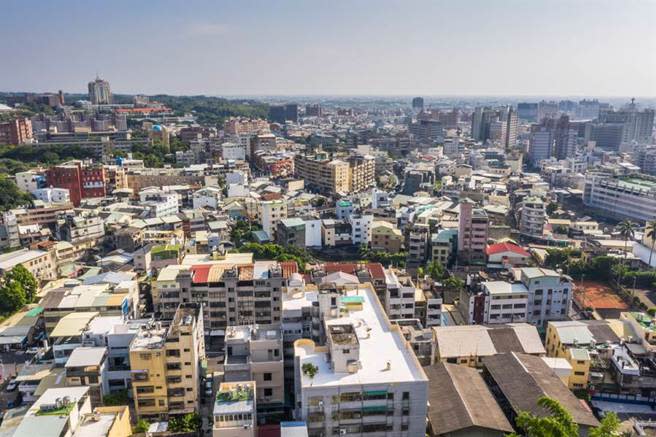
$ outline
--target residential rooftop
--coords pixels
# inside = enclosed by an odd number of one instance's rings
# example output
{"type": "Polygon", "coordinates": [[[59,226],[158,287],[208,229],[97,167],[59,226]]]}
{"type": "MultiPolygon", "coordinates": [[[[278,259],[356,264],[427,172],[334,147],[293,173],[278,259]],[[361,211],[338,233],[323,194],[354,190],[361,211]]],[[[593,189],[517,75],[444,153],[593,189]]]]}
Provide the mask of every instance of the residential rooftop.
{"type": "Polygon", "coordinates": [[[317,366],[317,372],[312,379],[306,374],[301,375],[301,385],[310,387],[388,383],[414,381],[426,381],[426,376],[410,347],[404,338],[399,327],[390,323],[374,291],[369,284],[363,284],[357,290],[347,291],[346,296],[363,296],[363,305],[344,305],[341,309],[341,316],[333,319],[326,320],[326,327],[351,325],[359,345],[359,371],[352,373],[337,373],[332,369],[326,348],[316,347],[313,341],[305,339],[297,340],[295,346],[295,354],[300,360],[300,366],[307,363],[317,366]]]}

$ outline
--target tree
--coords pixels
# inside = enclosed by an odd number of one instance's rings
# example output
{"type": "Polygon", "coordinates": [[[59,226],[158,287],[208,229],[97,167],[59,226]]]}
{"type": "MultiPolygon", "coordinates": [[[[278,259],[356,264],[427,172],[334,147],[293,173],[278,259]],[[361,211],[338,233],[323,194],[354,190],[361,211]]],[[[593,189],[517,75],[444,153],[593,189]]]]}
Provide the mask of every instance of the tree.
{"type": "Polygon", "coordinates": [[[143,419],[139,419],[133,429],[134,434],[135,433],[143,433],[147,432],[149,427],[149,423],[145,420],[143,419]]]}
{"type": "Polygon", "coordinates": [[[546,211],[547,215],[551,215],[557,210],[559,206],[558,204],[554,202],[550,202],[546,207],[546,211]]]}
{"type": "Polygon", "coordinates": [[[448,277],[448,274],[445,269],[441,264],[436,261],[432,261],[432,262],[428,264],[426,271],[433,280],[438,281],[448,277]]]}
{"type": "Polygon", "coordinates": [[[649,260],[648,263],[649,267],[651,267],[651,263],[656,244],[656,220],[647,223],[645,231],[646,231],[646,236],[651,239],[652,243],[651,243],[649,260]]]}
{"type": "Polygon", "coordinates": [[[624,259],[623,263],[625,263],[628,253],[627,251],[628,247],[628,240],[635,238],[635,224],[628,220],[623,220],[618,226],[618,230],[623,239],[625,244],[624,251],[624,259]]]}
{"type": "Polygon", "coordinates": [[[174,416],[169,419],[168,426],[168,430],[172,432],[194,432],[199,430],[201,426],[202,422],[199,413],[189,413],[182,415],[178,416],[174,416]]]}
{"type": "Polygon", "coordinates": [[[620,425],[620,421],[617,415],[613,412],[608,412],[603,418],[599,427],[592,429],[587,436],[592,437],[610,437],[618,435],[618,430],[620,425]]]}
{"type": "Polygon", "coordinates": [[[447,278],[442,282],[442,283],[444,287],[448,290],[453,291],[459,291],[464,288],[465,284],[463,280],[455,276],[451,276],[447,278]]]}
{"type": "Polygon", "coordinates": [[[18,264],[9,271],[6,275],[5,281],[14,281],[21,285],[24,292],[27,303],[32,303],[37,294],[39,286],[38,282],[32,273],[27,270],[24,266],[18,264]]]}
{"type": "Polygon", "coordinates": [[[0,175],[0,210],[3,211],[22,206],[31,206],[33,202],[32,196],[28,193],[21,191],[14,182],[5,175],[0,175]]]}
{"type": "MultiPolygon", "coordinates": [[[[521,431],[523,436],[530,437],[579,437],[579,431],[578,425],[574,421],[571,415],[557,400],[544,396],[539,398],[537,404],[544,409],[548,411],[549,414],[545,416],[538,416],[528,412],[520,412],[515,420],[516,428],[521,431]]],[[[620,422],[615,413],[609,413],[603,419],[599,427],[590,430],[589,437],[611,437],[617,434],[620,422]]],[[[507,437],[519,437],[518,433],[511,433],[507,437]]]]}
{"type": "Polygon", "coordinates": [[[128,393],[126,389],[125,390],[121,390],[117,392],[108,394],[103,397],[103,404],[106,406],[118,406],[127,405],[129,401],[128,393]]]}
{"type": "Polygon", "coordinates": [[[4,314],[11,314],[22,308],[26,303],[27,301],[24,290],[20,283],[13,281],[7,281],[6,279],[0,288],[0,311],[4,314]]]}

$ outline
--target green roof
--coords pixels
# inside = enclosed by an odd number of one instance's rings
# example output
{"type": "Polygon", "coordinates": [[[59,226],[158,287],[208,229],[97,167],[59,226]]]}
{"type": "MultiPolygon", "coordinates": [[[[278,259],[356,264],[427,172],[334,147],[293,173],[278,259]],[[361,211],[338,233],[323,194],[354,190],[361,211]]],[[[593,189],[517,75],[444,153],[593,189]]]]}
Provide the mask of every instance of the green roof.
{"type": "Polygon", "coordinates": [[[248,388],[235,389],[228,391],[221,391],[217,393],[216,398],[217,402],[232,402],[252,400],[253,396],[253,392],[248,388]]]}
{"type": "Polygon", "coordinates": [[[341,200],[337,202],[337,206],[342,207],[348,207],[352,206],[352,203],[349,201],[345,200],[341,200]]]}
{"type": "Polygon", "coordinates": [[[26,316],[31,317],[35,317],[42,313],[44,310],[44,308],[42,307],[35,307],[27,312],[26,315],[26,316]]]}

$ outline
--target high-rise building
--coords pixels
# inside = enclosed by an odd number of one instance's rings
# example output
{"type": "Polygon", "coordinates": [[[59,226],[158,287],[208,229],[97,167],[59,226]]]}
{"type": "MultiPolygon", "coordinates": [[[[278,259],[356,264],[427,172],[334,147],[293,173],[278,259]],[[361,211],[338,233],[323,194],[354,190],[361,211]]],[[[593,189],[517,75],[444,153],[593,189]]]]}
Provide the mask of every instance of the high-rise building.
{"type": "Polygon", "coordinates": [[[556,123],[554,133],[554,156],[559,160],[566,159],[575,155],[576,151],[577,135],[577,131],[570,126],[569,116],[563,114],[556,123]]]}
{"type": "Polygon", "coordinates": [[[547,101],[543,100],[538,103],[538,122],[546,118],[554,118],[558,116],[559,110],[559,104],[554,101],[547,101]]]}
{"type": "Polygon", "coordinates": [[[96,77],[95,80],[88,83],[88,89],[89,99],[91,103],[95,105],[112,104],[112,95],[109,82],[96,77]]]}
{"type": "Polygon", "coordinates": [[[321,117],[322,115],[322,108],[320,104],[307,104],[305,107],[305,116],[310,117],[321,117]]]}
{"type": "Polygon", "coordinates": [[[538,121],[538,103],[517,103],[517,113],[519,118],[525,121],[534,122],[538,121]]]}
{"type": "Polygon", "coordinates": [[[644,175],[620,178],[603,173],[588,172],[586,176],[583,203],[587,206],[595,209],[599,214],[618,219],[629,219],[642,222],[656,220],[656,178],[644,175]]]}
{"type": "Polygon", "coordinates": [[[132,392],[136,414],[141,418],[151,418],[156,419],[199,411],[199,384],[201,369],[205,361],[205,352],[203,320],[203,310],[201,305],[189,303],[179,305],[169,326],[165,326],[160,322],[153,322],[139,331],[130,345],[130,367],[132,375],[132,392]]]}
{"type": "Polygon", "coordinates": [[[541,160],[548,159],[552,156],[553,148],[553,132],[551,128],[544,125],[534,125],[531,129],[528,154],[529,156],[529,160],[534,167],[537,167],[541,160]]]}
{"type": "Polygon", "coordinates": [[[32,142],[33,136],[32,123],[30,119],[26,118],[17,118],[11,121],[0,123],[0,144],[7,145],[18,145],[32,142]]]}
{"type": "Polygon", "coordinates": [[[416,111],[423,111],[424,107],[424,99],[421,97],[416,97],[412,99],[412,108],[416,111]]]}
{"type": "Polygon", "coordinates": [[[589,100],[584,99],[579,101],[577,109],[577,119],[582,120],[594,120],[598,118],[600,109],[600,104],[597,99],[589,100]]]}
{"type": "Polygon", "coordinates": [[[504,115],[505,131],[504,142],[503,142],[506,149],[509,149],[515,146],[517,139],[518,118],[518,114],[511,105],[506,110],[504,115]]]}
{"type": "Polygon", "coordinates": [[[601,111],[599,117],[600,123],[619,123],[623,124],[622,139],[622,144],[627,144],[632,142],[643,143],[651,143],[655,112],[653,109],[647,109],[640,111],[635,103],[633,98],[631,102],[624,108],[618,111],[601,111]]]}
{"type": "Polygon", "coordinates": [[[479,263],[485,261],[485,249],[487,245],[489,222],[487,214],[482,208],[476,208],[475,202],[470,199],[466,198],[460,201],[459,223],[458,234],[458,256],[461,261],[471,263],[479,263]]]}
{"type": "Polygon", "coordinates": [[[288,103],[290,104],[278,105],[273,105],[269,107],[269,119],[274,122],[278,123],[283,124],[287,121],[298,122],[298,104],[294,103],[288,103]]]}

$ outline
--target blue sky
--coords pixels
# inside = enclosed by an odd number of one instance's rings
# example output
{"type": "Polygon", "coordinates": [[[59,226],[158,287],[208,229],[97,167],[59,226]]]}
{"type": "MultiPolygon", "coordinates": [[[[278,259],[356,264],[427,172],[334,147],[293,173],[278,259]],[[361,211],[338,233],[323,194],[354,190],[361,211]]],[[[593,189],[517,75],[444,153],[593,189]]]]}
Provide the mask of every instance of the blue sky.
{"type": "Polygon", "coordinates": [[[62,89],[68,92],[83,91],[97,72],[112,83],[113,92],[232,95],[285,94],[498,95],[547,95],[656,96],[656,0],[499,0],[403,1],[375,0],[281,1],[65,0],[3,0],[0,13],[0,59],[9,61],[0,67],[0,90],[47,91],[62,89]]]}

